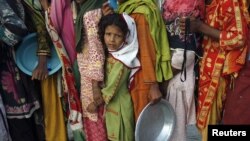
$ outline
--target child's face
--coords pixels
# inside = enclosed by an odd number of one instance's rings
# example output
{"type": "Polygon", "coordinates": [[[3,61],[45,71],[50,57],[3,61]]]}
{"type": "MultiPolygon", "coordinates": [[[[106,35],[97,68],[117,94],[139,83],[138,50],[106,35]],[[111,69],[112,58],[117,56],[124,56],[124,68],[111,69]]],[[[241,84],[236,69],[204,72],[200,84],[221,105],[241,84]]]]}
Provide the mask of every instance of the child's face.
{"type": "Polygon", "coordinates": [[[107,26],[105,30],[104,39],[105,43],[108,48],[108,49],[112,50],[116,50],[121,46],[124,41],[125,38],[124,37],[123,33],[120,28],[115,25],[111,25],[107,26]]]}

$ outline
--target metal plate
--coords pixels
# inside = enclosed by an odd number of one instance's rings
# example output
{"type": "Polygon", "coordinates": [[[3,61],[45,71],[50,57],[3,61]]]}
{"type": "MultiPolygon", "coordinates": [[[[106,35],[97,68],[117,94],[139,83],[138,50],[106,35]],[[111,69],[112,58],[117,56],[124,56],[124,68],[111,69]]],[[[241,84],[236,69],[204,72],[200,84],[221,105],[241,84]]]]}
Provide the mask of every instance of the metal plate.
{"type": "Polygon", "coordinates": [[[135,132],[135,137],[136,141],[168,141],[170,138],[172,134],[173,130],[175,126],[175,113],[170,103],[163,99],[161,101],[155,104],[153,104],[149,103],[143,110],[139,116],[138,120],[137,120],[135,132]]]}

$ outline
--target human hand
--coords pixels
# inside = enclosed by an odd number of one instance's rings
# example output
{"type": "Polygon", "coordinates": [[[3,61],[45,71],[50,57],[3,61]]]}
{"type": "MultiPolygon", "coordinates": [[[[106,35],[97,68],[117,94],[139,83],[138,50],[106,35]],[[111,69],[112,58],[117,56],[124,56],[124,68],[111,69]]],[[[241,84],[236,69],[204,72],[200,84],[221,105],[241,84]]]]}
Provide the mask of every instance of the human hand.
{"type": "Polygon", "coordinates": [[[36,79],[38,80],[42,80],[46,79],[48,75],[47,60],[47,56],[40,55],[38,60],[38,64],[37,66],[32,73],[32,78],[31,78],[32,80],[36,79]]]}
{"type": "Polygon", "coordinates": [[[91,113],[96,113],[97,109],[97,105],[96,107],[95,102],[93,102],[88,105],[86,110],[91,113]]]}
{"type": "Polygon", "coordinates": [[[200,31],[200,27],[202,23],[200,20],[192,16],[190,17],[181,17],[179,21],[179,25],[181,32],[182,35],[184,35],[186,30],[190,33],[198,32],[200,31]]]}
{"type": "Polygon", "coordinates": [[[154,104],[160,101],[162,97],[162,94],[159,88],[159,87],[158,83],[155,83],[151,85],[149,92],[149,97],[150,101],[154,104]]]}
{"type": "Polygon", "coordinates": [[[98,85],[97,87],[93,86],[93,98],[95,102],[96,106],[98,106],[104,103],[104,102],[101,91],[100,87],[98,85]]]}
{"type": "Polygon", "coordinates": [[[102,8],[102,12],[105,17],[106,15],[114,13],[114,10],[109,6],[109,2],[107,0],[104,4],[103,2],[102,8]]]}

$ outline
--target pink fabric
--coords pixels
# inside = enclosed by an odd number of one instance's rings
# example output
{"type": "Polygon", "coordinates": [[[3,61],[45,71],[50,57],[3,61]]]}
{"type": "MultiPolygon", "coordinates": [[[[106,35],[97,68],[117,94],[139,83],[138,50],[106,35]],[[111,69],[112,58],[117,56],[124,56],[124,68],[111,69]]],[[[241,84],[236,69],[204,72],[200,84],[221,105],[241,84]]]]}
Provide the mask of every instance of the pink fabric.
{"type": "Polygon", "coordinates": [[[50,14],[52,22],[54,26],[62,40],[65,46],[65,48],[69,56],[71,62],[73,65],[74,60],[76,59],[75,42],[75,36],[73,18],[73,14],[71,8],[71,0],[52,0],[51,5],[51,9],[50,14]]]}
{"type": "Polygon", "coordinates": [[[92,80],[101,81],[105,80],[104,79],[104,61],[105,57],[103,47],[98,37],[97,31],[98,29],[98,24],[101,17],[102,16],[101,9],[94,9],[84,14],[83,18],[84,24],[85,34],[84,34],[86,39],[84,44],[84,48],[82,52],[77,54],[77,60],[80,74],[81,82],[80,92],[81,92],[80,96],[82,105],[83,117],[87,117],[91,120],[93,121],[97,121],[98,119],[97,113],[91,113],[87,111],[87,107],[90,103],[94,102],[93,95],[93,89],[92,80]]]}
{"type": "Polygon", "coordinates": [[[48,9],[45,13],[46,28],[52,40],[59,58],[61,62],[62,66],[62,76],[64,87],[65,85],[64,94],[65,102],[67,106],[66,109],[67,116],[71,126],[72,130],[76,130],[80,129],[80,131],[83,127],[82,120],[81,105],[78,92],[75,86],[75,79],[72,73],[72,63],[70,63],[70,60],[66,52],[66,50],[62,41],[57,32],[57,31],[53,25],[50,16],[50,9],[48,9]]]}
{"type": "Polygon", "coordinates": [[[86,138],[86,141],[107,141],[107,137],[105,124],[104,115],[103,116],[104,112],[104,106],[100,106],[98,109],[98,120],[96,121],[90,120],[89,118],[85,117],[84,120],[84,130],[86,138]]]}
{"type": "Polygon", "coordinates": [[[187,16],[192,15],[196,16],[200,15],[202,16],[204,11],[203,11],[205,7],[204,6],[204,0],[165,0],[163,7],[164,11],[163,12],[163,16],[166,21],[170,21],[180,16],[187,16]]]}

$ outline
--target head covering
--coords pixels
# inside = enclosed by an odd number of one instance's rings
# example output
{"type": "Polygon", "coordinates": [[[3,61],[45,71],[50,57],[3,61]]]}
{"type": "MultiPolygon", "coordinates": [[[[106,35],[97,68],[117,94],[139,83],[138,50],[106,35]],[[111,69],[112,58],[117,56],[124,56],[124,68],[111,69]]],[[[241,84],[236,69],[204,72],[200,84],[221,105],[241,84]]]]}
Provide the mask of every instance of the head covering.
{"type": "Polygon", "coordinates": [[[83,40],[83,35],[82,35],[84,31],[83,26],[83,15],[87,12],[91,10],[101,8],[103,3],[103,0],[88,0],[86,1],[80,6],[80,10],[77,16],[76,23],[76,50],[78,51],[80,50],[84,39],[83,40]]]}
{"type": "Polygon", "coordinates": [[[125,65],[131,69],[130,78],[129,76],[130,83],[132,82],[134,74],[139,70],[140,64],[140,63],[137,57],[138,49],[139,48],[138,45],[137,33],[135,21],[130,16],[125,13],[122,14],[122,15],[126,22],[128,26],[130,32],[127,35],[125,43],[122,48],[116,51],[110,51],[109,53],[116,59],[120,61],[125,65]]]}

